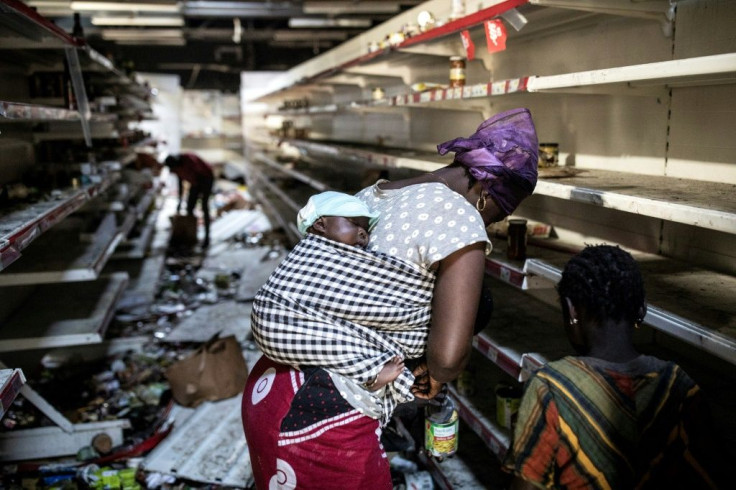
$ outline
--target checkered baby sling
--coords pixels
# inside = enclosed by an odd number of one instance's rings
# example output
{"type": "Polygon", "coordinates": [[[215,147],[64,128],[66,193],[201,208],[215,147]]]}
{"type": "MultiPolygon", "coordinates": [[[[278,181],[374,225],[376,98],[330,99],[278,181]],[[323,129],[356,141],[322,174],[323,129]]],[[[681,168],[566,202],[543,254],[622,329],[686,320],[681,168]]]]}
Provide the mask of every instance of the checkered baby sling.
{"type": "MultiPolygon", "coordinates": [[[[251,326],[255,341],[266,356],[277,362],[297,366],[318,366],[363,383],[373,380],[386,362],[397,355],[404,359],[417,358],[424,354],[431,316],[431,304],[435,274],[416,265],[388,255],[375,253],[333,241],[310,233],[298,243],[259,290],[254,300],[251,319],[251,326]]],[[[396,404],[414,399],[410,390],[415,378],[407,368],[398,378],[387,386],[382,400],[385,423],[389,418],[396,404]]]]}

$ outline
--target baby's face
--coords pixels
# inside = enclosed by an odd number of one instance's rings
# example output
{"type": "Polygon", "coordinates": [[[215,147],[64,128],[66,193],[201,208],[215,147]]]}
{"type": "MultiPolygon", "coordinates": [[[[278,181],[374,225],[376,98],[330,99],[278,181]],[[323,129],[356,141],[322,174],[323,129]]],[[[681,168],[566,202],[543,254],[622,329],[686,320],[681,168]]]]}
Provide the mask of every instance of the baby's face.
{"type": "Polygon", "coordinates": [[[322,216],[324,227],[324,237],[349,245],[365,248],[367,246],[370,236],[367,230],[369,229],[369,218],[365,217],[322,216]]]}

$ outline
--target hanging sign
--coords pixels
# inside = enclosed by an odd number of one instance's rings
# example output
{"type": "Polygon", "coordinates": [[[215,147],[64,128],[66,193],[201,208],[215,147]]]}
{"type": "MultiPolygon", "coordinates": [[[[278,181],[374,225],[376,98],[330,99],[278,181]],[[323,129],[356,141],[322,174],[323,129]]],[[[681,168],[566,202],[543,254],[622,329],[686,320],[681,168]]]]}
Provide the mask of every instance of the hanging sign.
{"type": "Polygon", "coordinates": [[[493,19],[485,22],[485,29],[488,53],[492,53],[505,50],[506,48],[506,42],[507,34],[506,29],[503,23],[500,19],[493,19]]]}
{"type": "Polygon", "coordinates": [[[473,60],[475,52],[475,46],[471,38],[468,30],[465,30],[460,33],[461,37],[462,43],[466,51],[466,60],[473,60]]]}

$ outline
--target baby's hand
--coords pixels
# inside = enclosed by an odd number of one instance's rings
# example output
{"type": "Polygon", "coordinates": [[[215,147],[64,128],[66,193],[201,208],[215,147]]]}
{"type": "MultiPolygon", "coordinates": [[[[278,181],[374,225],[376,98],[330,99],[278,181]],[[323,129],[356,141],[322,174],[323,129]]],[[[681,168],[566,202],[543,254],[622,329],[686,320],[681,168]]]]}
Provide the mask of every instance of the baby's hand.
{"type": "Polygon", "coordinates": [[[400,357],[395,356],[386,363],[378,374],[376,380],[372,385],[368,386],[369,391],[376,391],[396,379],[400,375],[404,368],[404,362],[400,357]]]}

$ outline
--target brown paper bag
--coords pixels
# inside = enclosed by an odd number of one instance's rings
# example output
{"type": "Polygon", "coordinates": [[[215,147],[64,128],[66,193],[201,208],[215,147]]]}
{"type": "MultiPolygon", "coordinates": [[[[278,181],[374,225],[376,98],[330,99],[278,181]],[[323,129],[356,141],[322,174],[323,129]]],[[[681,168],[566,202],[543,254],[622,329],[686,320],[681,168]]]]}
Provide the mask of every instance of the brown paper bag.
{"type": "Polygon", "coordinates": [[[229,398],[237,395],[243,392],[248,372],[240,345],[233,335],[222,338],[217,334],[188,357],[175,363],[166,370],[165,374],[169,382],[174,400],[181,405],[188,407],[195,407],[204,401],[214,401],[229,398]]]}

